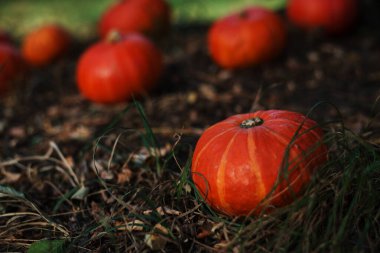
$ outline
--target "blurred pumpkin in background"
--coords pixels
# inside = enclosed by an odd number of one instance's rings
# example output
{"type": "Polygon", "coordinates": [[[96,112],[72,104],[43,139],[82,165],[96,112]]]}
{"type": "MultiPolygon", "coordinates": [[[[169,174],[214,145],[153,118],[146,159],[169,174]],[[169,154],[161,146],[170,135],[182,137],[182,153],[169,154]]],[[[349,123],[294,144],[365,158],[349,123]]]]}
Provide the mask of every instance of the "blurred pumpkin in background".
{"type": "Polygon", "coordinates": [[[99,32],[101,37],[105,37],[111,30],[115,29],[125,34],[131,32],[135,32],[142,33],[149,36],[157,36],[168,31],[170,26],[171,12],[170,6],[163,0],[122,0],[110,7],[103,15],[99,23],[99,32]]]}
{"type": "Polygon", "coordinates": [[[358,10],[358,5],[357,0],[289,0],[287,6],[287,15],[290,21],[297,26],[307,30],[318,29],[322,29],[330,34],[339,34],[348,30],[353,24],[357,16],[358,10]]]}
{"type": "Polygon", "coordinates": [[[101,103],[116,103],[125,101],[129,99],[135,94],[140,94],[152,88],[158,80],[160,76],[162,68],[162,56],[160,52],[152,42],[142,35],[138,34],[132,34],[122,35],[115,31],[111,31],[106,39],[96,43],[89,48],[83,53],[78,62],[76,75],[78,87],[83,96],[94,102],[101,103]]]}
{"type": "Polygon", "coordinates": [[[37,29],[32,31],[26,35],[23,41],[22,46],[22,54],[26,62],[33,66],[43,66],[48,64],[60,57],[68,50],[71,40],[71,36],[67,30],[61,26],[54,24],[51,24],[42,26],[37,29]]]}
{"type": "Polygon", "coordinates": [[[0,43],[12,43],[12,41],[11,37],[8,32],[4,31],[5,30],[0,29],[0,43]]]}
{"type": "Polygon", "coordinates": [[[25,66],[19,50],[13,46],[9,43],[0,42],[0,95],[4,95],[11,89],[13,82],[22,76],[23,72],[25,66]]]}
{"type": "Polygon", "coordinates": [[[240,68],[252,66],[274,58],[281,52],[285,45],[286,37],[286,30],[280,17],[273,12],[267,9],[259,7],[251,7],[242,11],[220,19],[215,22],[211,27],[208,33],[208,46],[210,54],[214,61],[223,68],[240,68]]]}

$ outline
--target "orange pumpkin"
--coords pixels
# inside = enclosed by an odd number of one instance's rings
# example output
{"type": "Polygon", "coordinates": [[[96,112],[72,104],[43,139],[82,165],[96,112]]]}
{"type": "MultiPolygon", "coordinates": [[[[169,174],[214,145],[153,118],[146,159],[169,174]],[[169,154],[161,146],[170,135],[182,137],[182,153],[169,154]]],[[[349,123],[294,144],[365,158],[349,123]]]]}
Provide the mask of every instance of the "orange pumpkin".
{"type": "Polygon", "coordinates": [[[50,63],[57,58],[63,55],[68,49],[69,45],[71,41],[71,37],[69,33],[62,27],[54,24],[50,25],[46,25],[35,30],[26,35],[23,41],[22,48],[22,54],[26,62],[34,66],[41,66],[46,65],[50,63]]]}
{"type": "Polygon", "coordinates": [[[210,127],[203,133],[196,146],[192,162],[192,177],[196,186],[209,205],[218,211],[231,216],[255,214],[259,214],[268,205],[279,207],[288,204],[298,195],[309,181],[314,171],[326,161],[326,148],[322,141],[322,131],[314,121],[298,113],[278,110],[269,110],[245,114],[235,115],[210,127]],[[286,155],[288,147],[290,152],[286,155]]]}
{"type": "Polygon", "coordinates": [[[80,58],[77,67],[77,84],[82,95],[92,101],[99,103],[116,103],[128,100],[134,94],[136,95],[148,90],[158,81],[162,68],[162,57],[160,52],[153,43],[143,36],[138,34],[130,34],[123,36],[116,32],[110,32],[108,38],[95,44],[86,50],[80,58]]]}
{"type": "Polygon", "coordinates": [[[156,36],[160,35],[168,30],[170,25],[171,11],[170,6],[163,0],[122,0],[109,8],[102,16],[99,25],[99,32],[101,37],[105,37],[111,30],[117,30],[125,34],[127,33],[134,32],[142,33],[146,35],[151,35],[156,36]]]}
{"type": "Polygon", "coordinates": [[[4,95],[6,92],[12,88],[12,83],[18,78],[20,78],[24,69],[24,64],[20,53],[17,48],[13,47],[10,43],[0,43],[0,95],[4,95]]]}
{"type": "Polygon", "coordinates": [[[353,23],[357,15],[358,4],[356,0],[289,0],[287,6],[287,16],[295,25],[308,30],[321,28],[331,34],[339,34],[348,30],[348,29],[353,23]]]}
{"type": "Polygon", "coordinates": [[[208,33],[208,46],[210,54],[214,61],[223,68],[240,68],[247,67],[258,64],[271,59],[278,55],[284,47],[286,38],[286,31],[281,19],[278,15],[269,10],[258,7],[252,7],[218,20],[213,24],[208,33]]]}

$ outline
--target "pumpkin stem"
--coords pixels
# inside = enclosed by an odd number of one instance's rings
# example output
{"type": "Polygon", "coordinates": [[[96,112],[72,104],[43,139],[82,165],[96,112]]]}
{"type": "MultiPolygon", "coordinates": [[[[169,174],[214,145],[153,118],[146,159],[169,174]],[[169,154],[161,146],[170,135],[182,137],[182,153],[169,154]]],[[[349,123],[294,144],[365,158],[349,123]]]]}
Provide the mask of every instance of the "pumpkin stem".
{"type": "Polygon", "coordinates": [[[122,38],[122,36],[120,32],[114,29],[112,30],[108,33],[106,37],[106,41],[110,43],[114,43],[120,41],[122,38]]]}
{"type": "Polygon", "coordinates": [[[259,117],[253,117],[255,118],[248,119],[243,121],[240,125],[241,128],[252,128],[256,126],[262,125],[264,122],[264,120],[259,117]]]}
{"type": "Polygon", "coordinates": [[[246,10],[244,10],[239,13],[239,17],[243,19],[248,17],[248,11],[246,10]]]}

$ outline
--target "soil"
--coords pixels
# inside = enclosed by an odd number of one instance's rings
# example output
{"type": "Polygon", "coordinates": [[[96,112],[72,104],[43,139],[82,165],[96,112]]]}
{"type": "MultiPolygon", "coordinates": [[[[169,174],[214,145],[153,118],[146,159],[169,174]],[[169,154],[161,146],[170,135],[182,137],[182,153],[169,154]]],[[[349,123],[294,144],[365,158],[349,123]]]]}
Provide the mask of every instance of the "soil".
{"type": "MultiPolygon", "coordinates": [[[[160,42],[165,54],[166,69],[156,89],[139,99],[152,126],[156,128],[175,129],[204,128],[231,115],[262,109],[279,109],[297,111],[306,114],[315,104],[325,101],[333,105],[320,105],[311,116],[322,121],[338,118],[338,109],[348,127],[357,132],[372,120],[376,100],[379,96],[380,71],[378,66],[380,55],[380,36],[364,29],[351,34],[336,38],[329,38],[317,33],[307,34],[297,31],[291,31],[285,52],[276,60],[248,69],[231,71],[218,68],[208,56],[205,38],[206,26],[177,28],[166,41],[160,42]]],[[[3,160],[17,155],[35,153],[44,148],[49,140],[76,151],[88,138],[108,124],[111,120],[125,108],[128,104],[108,105],[91,104],[79,95],[75,85],[75,69],[77,57],[87,44],[78,44],[71,57],[48,67],[30,71],[25,78],[24,83],[13,94],[1,99],[0,123],[1,139],[0,153],[3,160]]],[[[120,126],[131,128],[137,127],[140,120],[135,113],[128,113],[121,119],[120,126]]]]}
{"type": "MultiPolygon", "coordinates": [[[[205,36],[207,31],[207,26],[176,27],[167,39],[158,42],[164,53],[166,69],[156,89],[138,98],[145,112],[146,116],[162,147],[175,145],[178,140],[181,145],[194,146],[203,129],[231,115],[265,109],[279,109],[295,111],[307,114],[321,124],[333,121],[343,121],[347,127],[356,133],[368,134],[373,143],[379,143],[379,120],[374,117],[379,108],[376,102],[380,95],[380,34],[360,26],[353,32],[340,37],[328,37],[318,32],[306,33],[290,28],[287,47],[277,59],[248,69],[236,70],[223,70],[214,64],[207,53],[205,36]]],[[[75,65],[80,54],[91,42],[78,42],[69,56],[45,68],[30,70],[21,84],[10,94],[0,100],[0,161],[9,161],[13,159],[45,154],[53,141],[67,160],[73,164],[76,170],[83,168],[82,163],[92,164],[92,143],[109,128],[107,134],[116,136],[129,130],[143,129],[143,119],[136,109],[125,110],[132,102],[115,105],[104,105],[94,104],[82,98],[76,89],[75,80],[75,65]]],[[[22,167],[2,167],[0,183],[10,185],[16,189],[33,197],[45,212],[50,213],[54,206],[51,194],[32,182],[13,175],[24,174],[23,169],[37,165],[31,162],[22,167]]],[[[141,143],[135,138],[129,137],[124,140],[123,146],[130,151],[141,149],[141,143]]],[[[103,145],[111,150],[113,143],[106,140],[103,145]]],[[[77,172],[86,181],[86,172],[77,172]]],[[[73,223],[61,218],[66,225],[73,223]]],[[[330,125],[324,125],[327,132],[330,125]]]]}

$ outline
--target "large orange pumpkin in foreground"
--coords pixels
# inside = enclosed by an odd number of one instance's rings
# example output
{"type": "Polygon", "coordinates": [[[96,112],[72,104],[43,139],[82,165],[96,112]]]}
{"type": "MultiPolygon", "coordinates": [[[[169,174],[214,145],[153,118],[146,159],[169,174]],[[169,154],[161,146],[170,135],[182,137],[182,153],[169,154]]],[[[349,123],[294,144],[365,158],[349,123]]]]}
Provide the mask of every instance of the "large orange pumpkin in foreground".
{"type": "Polygon", "coordinates": [[[109,8],[102,16],[99,25],[99,32],[102,37],[104,37],[112,30],[117,30],[123,33],[135,32],[156,36],[165,32],[169,29],[171,16],[171,10],[169,5],[163,0],[122,0],[109,8]]]}
{"type": "Polygon", "coordinates": [[[0,43],[0,96],[5,94],[9,90],[12,88],[12,83],[17,79],[21,77],[25,66],[20,53],[17,48],[14,47],[8,43],[0,43]]]}
{"type": "Polygon", "coordinates": [[[192,161],[192,176],[194,183],[209,205],[218,211],[231,216],[258,214],[268,205],[279,207],[290,203],[301,191],[309,181],[313,172],[326,161],[326,148],[322,143],[322,131],[314,121],[298,113],[278,110],[270,110],[232,116],[212,126],[205,131],[197,143],[192,161]],[[287,147],[289,147],[289,155],[287,156],[287,147]]]}
{"type": "Polygon", "coordinates": [[[71,41],[71,37],[69,33],[62,27],[56,24],[52,24],[43,26],[27,34],[23,41],[22,48],[22,54],[25,60],[30,64],[34,66],[41,66],[46,65],[50,63],[57,58],[63,55],[68,49],[69,45],[71,41]]]}
{"type": "Polygon", "coordinates": [[[358,7],[357,0],[289,0],[287,6],[287,17],[296,25],[305,29],[314,29],[321,28],[331,34],[338,34],[347,30],[353,23],[357,15],[357,11],[358,7]]]}
{"type": "Polygon", "coordinates": [[[271,59],[278,55],[284,47],[286,38],[286,33],[285,28],[281,19],[278,15],[271,11],[260,7],[251,7],[240,12],[223,18],[215,22],[210,29],[208,33],[208,46],[211,56],[217,64],[224,68],[242,68],[258,64],[271,59]]]}
{"type": "Polygon", "coordinates": [[[148,90],[158,81],[162,68],[162,57],[160,52],[153,43],[143,36],[138,34],[129,34],[124,36],[115,31],[110,33],[106,39],[95,44],[86,50],[80,58],[78,63],[76,76],[79,89],[83,96],[94,102],[101,103],[116,103],[128,100],[132,95],[136,95],[148,90]]]}

